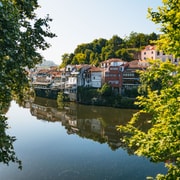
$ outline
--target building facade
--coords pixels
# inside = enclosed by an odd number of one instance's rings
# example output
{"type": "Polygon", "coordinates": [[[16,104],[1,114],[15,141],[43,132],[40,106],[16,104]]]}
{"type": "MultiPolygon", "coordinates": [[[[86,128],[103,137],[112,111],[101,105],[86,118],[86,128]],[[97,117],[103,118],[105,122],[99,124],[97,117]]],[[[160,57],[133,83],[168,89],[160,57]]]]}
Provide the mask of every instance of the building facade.
{"type": "Polygon", "coordinates": [[[158,51],[156,48],[156,46],[153,46],[149,45],[145,47],[141,52],[141,60],[146,60],[151,59],[156,60],[154,59],[159,59],[164,62],[167,60],[171,60],[169,61],[173,62],[173,57],[172,55],[168,55],[166,54],[162,51],[158,51]]]}

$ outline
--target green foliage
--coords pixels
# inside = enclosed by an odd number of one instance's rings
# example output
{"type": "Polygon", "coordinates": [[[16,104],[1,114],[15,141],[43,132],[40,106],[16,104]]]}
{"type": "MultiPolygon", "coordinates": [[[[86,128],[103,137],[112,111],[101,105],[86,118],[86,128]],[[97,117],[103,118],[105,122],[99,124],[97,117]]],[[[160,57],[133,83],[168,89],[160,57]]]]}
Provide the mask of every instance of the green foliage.
{"type": "MultiPolygon", "coordinates": [[[[141,156],[145,156],[156,162],[166,162],[166,166],[168,169],[167,175],[158,174],[155,179],[162,180],[162,179],[173,180],[180,179],[180,131],[180,64],[176,65],[166,62],[155,61],[150,63],[150,67],[145,72],[141,72],[140,76],[141,80],[141,84],[139,91],[142,95],[137,98],[138,102],[135,103],[142,108],[139,112],[135,113],[133,117],[126,126],[118,126],[119,131],[131,134],[129,137],[124,137],[123,139],[131,148],[136,149],[135,153],[141,156]],[[143,112],[151,115],[147,122],[151,123],[151,127],[145,132],[142,131],[134,125],[140,120],[140,116],[143,112]]],[[[150,19],[156,23],[161,25],[161,32],[163,32],[159,40],[155,41],[159,49],[164,51],[168,54],[172,54],[175,58],[180,57],[180,46],[179,42],[180,36],[180,12],[179,14],[180,4],[179,0],[162,0],[163,6],[158,8],[158,12],[153,12],[152,9],[148,9],[150,19]]],[[[154,179],[149,177],[148,179],[154,179]]]]}
{"type": "Polygon", "coordinates": [[[126,37],[126,43],[127,47],[132,48],[140,48],[140,49],[145,46],[149,44],[152,44],[152,42],[150,42],[158,39],[158,35],[155,33],[154,32],[148,35],[146,35],[142,33],[131,32],[129,36],[130,37],[126,37]]]}
{"type": "Polygon", "coordinates": [[[48,24],[51,20],[48,16],[44,19],[38,19],[34,11],[38,8],[37,0],[29,1],[22,1],[2,0],[0,7],[0,50],[0,73],[0,102],[9,101],[13,93],[20,96],[23,89],[28,86],[28,81],[26,71],[26,67],[30,68],[34,67],[37,63],[41,62],[42,58],[38,51],[39,49],[44,50],[50,46],[45,40],[46,37],[54,37],[55,35],[50,32],[50,28],[48,24]]]}
{"type": "Polygon", "coordinates": [[[19,166],[20,170],[22,167],[22,165],[20,160],[16,157],[13,145],[13,142],[16,140],[15,137],[12,136],[12,137],[6,134],[5,130],[7,129],[7,125],[8,127],[6,120],[8,119],[5,116],[1,115],[0,116],[0,162],[5,164],[8,165],[9,165],[9,162],[16,162],[19,166]]]}
{"type": "Polygon", "coordinates": [[[88,64],[99,65],[99,63],[105,60],[112,58],[120,58],[124,60],[125,61],[131,61],[131,60],[139,58],[137,54],[141,48],[149,44],[153,44],[150,42],[153,40],[157,40],[158,36],[154,33],[149,34],[149,35],[141,33],[136,33],[132,32],[129,37],[125,37],[124,39],[121,38],[116,35],[112,36],[112,38],[108,40],[100,38],[101,39],[96,39],[89,43],[85,44],[85,43],[78,45],[76,49],[75,48],[74,53],[69,54],[65,53],[62,57],[62,62],[61,66],[63,67],[67,65],[68,64],[81,64],[83,63],[88,64]]]}
{"type": "Polygon", "coordinates": [[[163,6],[162,6],[158,8],[158,12],[154,12],[150,7],[148,11],[149,13],[149,18],[154,22],[157,24],[160,24],[160,29],[163,34],[159,37],[161,38],[155,43],[158,45],[158,48],[164,51],[166,51],[167,54],[172,54],[176,57],[180,57],[180,13],[179,8],[180,10],[180,1],[178,0],[162,0],[163,6]]]}
{"type": "Polygon", "coordinates": [[[73,57],[72,64],[86,64],[86,54],[81,53],[78,53],[73,57]]]}
{"type": "Polygon", "coordinates": [[[105,82],[99,91],[101,95],[107,97],[112,95],[112,89],[110,85],[106,83],[105,82]]]}
{"type": "Polygon", "coordinates": [[[48,15],[45,19],[38,18],[36,17],[35,10],[39,7],[37,1],[38,0],[28,0],[24,1],[20,0],[1,0],[0,3],[0,69],[0,127],[1,131],[0,142],[0,161],[8,164],[9,161],[17,162],[21,166],[19,160],[15,157],[15,153],[13,147],[13,143],[16,138],[8,136],[5,132],[7,125],[6,119],[4,115],[4,109],[8,109],[10,105],[11,100],[14,99],[19,102],[26,97],[30,95],[29,92],[30,87],[26,69],[34,67],[38,63],[42,62],[42,57],[38,51],[47,49],[50,45],[46,42],[46,38],[51,38],[56,36],[52,32],[51,34],[49,24],[48,24],[51,20],[48,15]]]}
{"type": "Polygon", "coordinates": [[[132,135],[131,137],[125,137],[124,139],[129,146],[136,149],[135,153],[141,156],[145,156],[149,158],[155,162],[164,162],[169,161],[168,167],[169,171],[167,175],[159,175],[158,178],[163,177],[167,179],[174,179],[180,177],[180,173],[179,169],[180,161],[179,154],[180,156],[180,140],[179,142],[180,136],[180,76],[180,65],[177,66],[169,62],[165,62],[155,61],[147,70],[141,74],[141,78],[142,84],[139,88],[147,91],[144,95],[137,97],[138,102],[135,103],[142,108],[139,112],[137,112],[126,126],[119,126],[118,130],[125,132],[132,135]],[[148,132],[143,132],[134,125],[139,121],[139,117],[142,113],[146,113],[151,115],[147,122],[151,123],[152,127],[148,129],[148,132]],[[153,84],[157,82],[161,85],[156,88],[153,84]]]}
{"type": "Polygon", "coordinates": [[[124,94],[126,96],[132,98],[136,98],[139,94],[138,93],[138,89],[136,88],[132,88],[134,89],[125,89],[124,94]]]}
{"type": "Polygon", "coordinates": [[[63,93],[64,92],[60,92],[58,93],[57,102],[68,102],[70,100],[67,94],[63,93]]]}
{"type": "Polygon", "coordinates": [[[159,60],[151,60],[153,61],[149,61],[150,66],[147,70],[146,68],[146,73],[143,72],[145,71],[139,71],[141,80],[141,85],[139,88],[139,93],[144,94],[145,94],[148,92],[148,88],[153,91],[157,90],[159,93],[162,89],[163,88],[167,88],[171,85],[170,82],[173,81],[174,77],[174,76],[171,75],[175,73],[175,71],[176,65],[174,65],[169,62],[161,63],[161,61],[159,60]],[[169,81],[169,85],[168,83],[169,81]]]}
{"type": "Polygon", "coordinates": [[[99,94],[97,91],[98,90],[93,88],[87,87],[78,87],[77,93],[78,92],[77,96],[78,98],[78,102],[85,104],[92,104],[93,100],[94,99],[98,98],[99,94]]]}
{"type": "Polygon", "coordinates": [[[97,89],[89,87],[78,87],[78,93],[77,98],[78,96],[78,102],[83,104],[103,106],[113,107],[122,108],[137,108],[136,104],[135,106],[134,104],[135,98],[123,97],[119,94],[115,93],[112,89],[108,84],[104,84],[101,89],[97,89]]]}

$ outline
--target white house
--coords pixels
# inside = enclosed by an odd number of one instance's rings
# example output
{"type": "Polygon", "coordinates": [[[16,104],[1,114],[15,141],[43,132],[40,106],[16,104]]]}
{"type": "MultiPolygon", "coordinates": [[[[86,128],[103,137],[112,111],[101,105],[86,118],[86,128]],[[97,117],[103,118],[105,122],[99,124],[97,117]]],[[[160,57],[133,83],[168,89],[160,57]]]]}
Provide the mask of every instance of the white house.
{"type": "Polygon", "coordinates": [[[101,88],[102,84],[102,82],[103,76],[102,78],[103,74],[103,69],[96,67],[91,67],[89,70],[90,76],[90,80],[89,85],[92,87],[97,88],[101,88]]]}
{"type": "Polygon", "coordinates": [[[70,100],[75,101],[77,97],[76,98],[77,94],[77,87],[80,86],[84,86],[85,82],[84,72],[91,66],[89,65],[68,65],[66,68],[66,79],[64,93],[69,95],[70,100]]]}
{"type": "Polygon", "coordinates": [[[110,67],[108,66],[120,66],[124,63],[125,63],[122,59],[116,58],[112,58],[110,59],[109,59],[100,63],[100,67],[105,69],[108,68],[110,67]]]}

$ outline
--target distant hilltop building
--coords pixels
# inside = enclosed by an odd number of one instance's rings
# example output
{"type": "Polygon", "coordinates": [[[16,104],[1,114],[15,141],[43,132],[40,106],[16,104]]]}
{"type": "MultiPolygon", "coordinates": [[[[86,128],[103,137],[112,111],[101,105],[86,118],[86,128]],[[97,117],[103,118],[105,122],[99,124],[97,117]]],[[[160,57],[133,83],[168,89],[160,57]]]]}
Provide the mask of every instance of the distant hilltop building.
{"type": "Polygon", "coordinates": [[[178,64],[179,59],[175,59],[173,56],[173,55],[164,54],[166,53],[164,51],[160,51],[156,49],[156,46],[149,45],[145,47],[141,52],[141,59],[144,60],[151,59],[156,60],[154,59],[159,59],[164,62],[167,60],[170,60],[171,62],[176,64],[177,62],[178,64]]]}

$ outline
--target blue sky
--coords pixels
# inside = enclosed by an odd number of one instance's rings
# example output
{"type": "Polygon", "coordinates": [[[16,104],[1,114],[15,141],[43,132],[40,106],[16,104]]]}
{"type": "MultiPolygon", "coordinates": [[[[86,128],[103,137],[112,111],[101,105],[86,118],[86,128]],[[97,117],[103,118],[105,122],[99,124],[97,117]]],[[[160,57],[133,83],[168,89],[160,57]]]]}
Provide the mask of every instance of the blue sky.
{"type": "Polygon", "coordinates": [[[51,43],[51,48],[41,53],[46,60],[52,60],[57,64],[61,64],[61,56],[65,53],[72,53],[78,44],[93,42],[94,39],[104,38],[109,40],[113,35],[117,35],[122,38],[129,35],[133,30],[133,32],[142,33],[148,34],[154,32],[158,33],[158,25],[155,24],[148,19],[147,18],[147,8],[151,7],[155,9],[159,6],[161,6],[161,0],[50,0],[52,1],[44,0],[38,0],[41,7],[37,12],[38,16],[43,17],[48,13],[53,20],[50,24],[52,32],[56,33],[57,37],[47,41],[51,43]]]}

